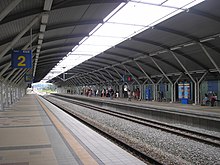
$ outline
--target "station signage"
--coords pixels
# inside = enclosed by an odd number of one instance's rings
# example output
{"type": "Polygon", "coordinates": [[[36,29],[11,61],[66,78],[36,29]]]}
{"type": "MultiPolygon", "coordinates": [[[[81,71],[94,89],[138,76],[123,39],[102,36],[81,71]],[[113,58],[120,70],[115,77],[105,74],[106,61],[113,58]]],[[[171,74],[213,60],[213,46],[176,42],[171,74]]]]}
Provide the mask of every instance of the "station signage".
{"type": "Polygon", "coordinates": [[[32,51],[30,50],[13,50],[11,56],[12,68],[32,68],[32,51]]]}
{"type": "Polygon", "coordinates": [[[26,73],[24,76],[25,82],[32,82],[33,81],[33,77],[31,73],[26,73]]]}

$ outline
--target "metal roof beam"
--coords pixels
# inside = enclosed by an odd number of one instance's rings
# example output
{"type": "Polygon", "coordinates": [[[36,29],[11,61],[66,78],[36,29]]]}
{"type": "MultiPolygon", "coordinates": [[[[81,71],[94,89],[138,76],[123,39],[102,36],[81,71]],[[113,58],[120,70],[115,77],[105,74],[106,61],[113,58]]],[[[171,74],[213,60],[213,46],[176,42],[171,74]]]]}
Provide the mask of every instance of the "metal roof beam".
{"type": "MultiPolygon", "coordinates": [[[[74,6],[87,5],[91,5],[91,0],[86,0],[74,1],[70,0],[67,0],[59,2],[58,3],[53,5],[52,10],[57,9],[68,7],[74,6]]],[[[92,4],[105,3],[116,3],[127,2],[127,0],[116,0],[118,1],[112,0],[104,0],[106,1],[100,0],[93,0],[92,3],[92,4]]]]}
{"type": "MultiPolygon", "coordinates": [[[[144,52],[136,49],[123,46],[117,46],[118,48],[127,50],[132,51],[145,55],[149,56],[151,55],[147,52],[144,52]]],[[[162,59],[158,57],[154,57],[158,60],[159,60],[164,63],[178,70],[179,71],[181,71],[180,68],[174,65],[169,62],[162,59]]]]}
{"type": "Polygon", "coordinates": [[[214,21],[220,22],[220,17],[219,17],[215,15],[213,15],[209,13],[205,12],[192,8],[190,10],[189,8],[189,13],[193,13],[193,14],[205,17],[209,19],[216,20],[214,21]]]}
{"type": "MultiPolygon", "coordinates": [[[[190,34],[179,31],[172,29],[160,26],[155,26],[154,28],[158,30],[164,31],[167,32],[181,36],[192,40],[193,41],[197,42],[195,43],[200,43],[200,39],[199,39],[194,36],[190,35],[190,34]]],[[[205,69],[208,70],[208,68],[209,67],[205,66],[191,57],[187,56],[180,51],[178,50],[173,51],[179,54],[181,54],[186,58],[194,62],[205,69]]],[[[203,43],[201,44],[205,45],[211,49],[215,50],[216,52],[220,53],[220,50],[213,48],[214,46],[210,44],[203,43]]]]}
{"type": "Polygon", "coordinates": [[[124,65],[122,65],[129,73],[132,77],[138,84],[140,87],[141,85],[139,82],[129,69],[124,65]]]}
{"type": "Polygon", "coordinates": [[[42,52],[55,49],[59,48],[60,49],[67,47],[70,47],[71,45],[71,49],[66,48],[68,49],[63,49],[66,50],[70,50],[71,51],[74,46],[78,45],[78,43],[74,43],[76,42],[72,43],[64,43],[57,45],[50,46],[44,47],[41,48],[41,52],[42,52]]]}
{"type": "MultiPolygon", "coordinates": [[[[68,35],[64,35],[57,37],[52,37],[44,40],[44,43],[47,43],[60,40],[63,40],[77,38],[82,38],[88,35],[89,34],[83,33],[85,34],[81,33],[78,33],[80,34],[68,35]]],[[[76,44],[78,44],[77,42],[76,44]]]]}
{"type": "Polygon", "coordinates": [[[6,48],[2,51],[0,55],[0,59],[15,45],[26,32],[40,19],[41,15],[41,14],[37,16],[22,30],[22,31],[16,36],[6,48]]]}
{"type": "MultiPolygon", "coordinates": [[[[60,28],[64,28],[80,25],[84,25],[88,24],[88,25],[92,24],[96,24],[100,23],[100,20],[96,21],[97,20],[90,20],[86,21],[81,21],[66,23],[58,24],[47,26],[47,30],[46,30],[47,32],[51,30],[59,30],[60,28]]],[[[13,37],[10,37],[0,41],[0,45],[3,45],[11,41],[15,36],[11,36],[13,37]]],[[[41,29],[34,29],[32,32],[33,36],[35,34],[38,34],[40,30],[41,29]]],[[[23,38],[24,37],[28,37],[30,36],[29,32],[28,34],[24,34],[23,38]]],[[[77,36],[80,37],[84,37],[79,35],[81,34],[76,34],[76,38],[77,36]]],[[[86,36],[88,36],[88,34],[83,35],[86,36]]],[[[71,36],[74,37],[74,36],[75,35],[71,36]]]]}
{"type": "Polygon", "coordinates": [[[209,59],[219,73],[220,73],[220,69],[216,63],[208,52],[204,46],[200,43],[201,44],[199,44],[205,54],[209,59]]]}
{"type": "Polygon", "coordinates": [[[135,61],[135,63],[139,68],[151,82],[153,84],[155,84],[153,80],[151,79],[150,75],[147,74],[145,70],[144,72],[144,70],[141,66],[140,64],[135,61]]]}
{"type": "Polygon", "coordinates": [[[109,74],[109,75],[117,84],[118,85],[119,85],[118,81],[111,75],[109,71],[108,72],[106,68],[104,71],[109,74]]]}
{"type": "Polygon", "coordinates": [[[6,8],[5,7],[3,11],[1,11],[0,16],[0,23],[14,8],[23,0],[13,0],[6,8]]]}

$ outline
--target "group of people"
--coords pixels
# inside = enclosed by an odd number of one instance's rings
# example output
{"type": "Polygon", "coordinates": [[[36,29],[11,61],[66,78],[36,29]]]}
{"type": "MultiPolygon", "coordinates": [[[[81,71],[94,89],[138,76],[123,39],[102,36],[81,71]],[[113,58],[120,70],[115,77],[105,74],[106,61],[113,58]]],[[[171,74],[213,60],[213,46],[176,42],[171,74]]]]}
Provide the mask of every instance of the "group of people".
{"type": "Polygon", "coordinates": [[[136,100],[140,100],[140,92],[139,88],[137,88],[132,92],[128,89],[127,93],[128,97],[128,101],[131,101],[131,98],[134,98],[136,100]]]}
{"type": "Polygon", "coordinates": [[[202,105],[204,106],[209,105],[209,102],[213,108],[213,105],[214,107],[215,101],[217,101],[217,95],[214,93],[213,92],[210,96],[207,94],[206,93],[204,99],[203,97],[202,105]]]}

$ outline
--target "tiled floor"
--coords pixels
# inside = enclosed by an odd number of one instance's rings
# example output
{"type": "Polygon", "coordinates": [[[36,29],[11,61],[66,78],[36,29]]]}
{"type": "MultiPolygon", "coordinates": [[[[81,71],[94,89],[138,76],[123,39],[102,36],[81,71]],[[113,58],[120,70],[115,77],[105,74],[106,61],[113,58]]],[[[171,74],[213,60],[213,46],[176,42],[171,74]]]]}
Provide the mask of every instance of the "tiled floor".
{"type": "Polygon", "coordinates": [[[95,164],[104,165],[104,164],[111,165],[136,165],[134,164],[142,165],[144,163],[117,146],[82,124],[46,101],[40,98],[39,103],[37,100],[35,95],[27,95],[13,106],[5,110],[7,111],[0,111],[0,165],[84,165],[97,165],[95,164]]]}

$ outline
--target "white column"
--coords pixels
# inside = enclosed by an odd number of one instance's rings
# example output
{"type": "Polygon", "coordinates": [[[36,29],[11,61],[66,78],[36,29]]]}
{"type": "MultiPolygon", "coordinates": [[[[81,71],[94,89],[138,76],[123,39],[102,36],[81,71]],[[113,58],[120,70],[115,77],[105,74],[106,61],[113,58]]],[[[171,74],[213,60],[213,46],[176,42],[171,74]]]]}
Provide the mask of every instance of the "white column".
{"type": "Polygon", "coordinates": [[[5,94],[6,98],[5,103],[6,103],[5,106],[8,107],[9,105],[9,96],[8,98],[9,94],[8,85],[6,81],[5,90],[5,94]]]}
{"type": "Polygon", "coordinates": [[[3,101],[3,84],[4,83],[0,82],[0,110],[3,111],[4,110],[3,101]]]}

